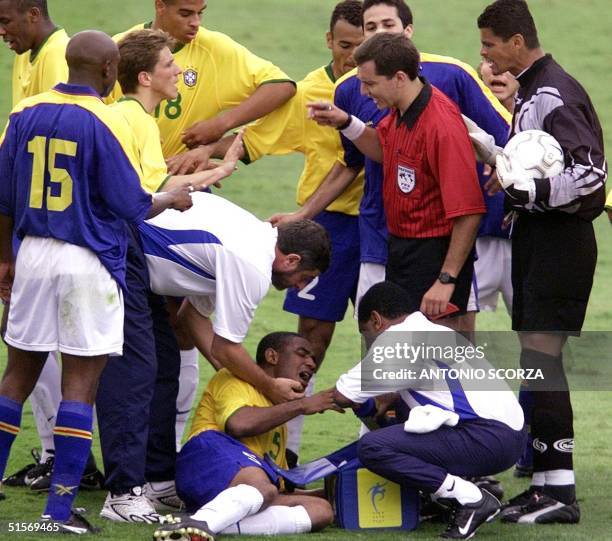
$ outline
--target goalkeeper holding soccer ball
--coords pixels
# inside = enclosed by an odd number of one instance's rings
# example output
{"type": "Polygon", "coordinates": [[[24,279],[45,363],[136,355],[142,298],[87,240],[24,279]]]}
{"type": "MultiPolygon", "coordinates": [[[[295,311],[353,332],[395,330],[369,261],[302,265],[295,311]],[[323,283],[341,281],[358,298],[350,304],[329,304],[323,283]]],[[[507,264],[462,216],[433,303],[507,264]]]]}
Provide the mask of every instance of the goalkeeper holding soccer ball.
{"type": "MultiPolygon", "coordinates": [[[[534,472],[531,487],[511,500],[502,513],[502,520],[515,523],[577,523],[581,517],[576,498],[572,454],[574,444],[573,417],[568,384],[563,370],[562,350],[568,335],[579,335],[584,319],[591,289],[597,256],[597,249],[592,222],[604,209],[604,183],[607,175],[601,126],[589,97],[580,84],[563,70],[539,45],[535,23],[524,0],[498,0],[485,9],[478,19],[482,45],[481,54],[490,64],[494,74],[510,71],[520,83],[514,111],[512,135],[518,134],[497,158],[497,174],[489,187],[491,193],[504,188],[507,194],[506,205],[514,212],[512,242],[512,278],[514,291],[512,321],[521,343],[521,367],[542,369],[545,377],[543,382],[529,388],[534,391],[534,404],[531,422],[534,452],[534,472]],[[557,169],[546,170],[546,175],[525,165],[526,156],[523,147],[530,152],[543,142],[546,148],[553,148],[539,135],[530,141],[520,141],[530,130],[540,130],[549,134],[560,144],[564,163],[557,169]]],[[[488,145],[484,134],[472,133],[478,156],[490,162],[497,152],[488,145]]]]}

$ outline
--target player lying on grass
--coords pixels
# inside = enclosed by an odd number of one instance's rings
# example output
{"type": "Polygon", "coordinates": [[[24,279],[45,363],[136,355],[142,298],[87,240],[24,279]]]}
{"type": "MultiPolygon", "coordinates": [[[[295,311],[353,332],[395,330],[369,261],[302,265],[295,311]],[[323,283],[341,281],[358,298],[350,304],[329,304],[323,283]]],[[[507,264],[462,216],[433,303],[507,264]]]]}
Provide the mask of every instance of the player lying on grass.
{"type": "MultiPolygon", "coordinates": [[[[333,510],[326,500],[312,495],[283,493],[278,477],[262,458],[267,452],[281,467],[286,468],[285,451],[287,433],[286,422],[299,415],[310,415],[331,409],[342,411],[333,401],[333,388],[307,397],[274,405],[260,390],[223,369],[210,380],[195,414],[190,438],[178,455],[176,481],[178,494],[186,504],[190,516],[175,523],[161,526],[155,531],[154,540],[213,540],[216,533],[253,535],[292,534],[321,530],[333,521],[333,510]]],[[[305,388],[316,369],[311,344],[297,333],[277,332],[266,335],[258,345],[256,359],[258,365],[270,378],[288,378],[305,388]]]]}
{"type": "MultiPolygon", "coordinates": [[[[360,461],[370,470],[396,483],[410,487],[444,500],[453,508],[450,522],[442,537],[454,539],[468,539],[478,527],[499,513],[501,503],[487,491],[464,479],[496,474],[512,466],[523,450],[526,435],[522,410],[510,388],[503,381],[479,382],[486,390],[475,389],[475,384],[463,378],[414,376],[410,378],[387,380],[388,385],[382,385],[371,378],[378,370],[394,362],[393,371],[400,367],[415,367],[415,373],[423,374],[419,368],[453,366],[454,358],[441,362],[438,357],[418,359],[412,364],[405,359],[398,361],[389,357],[382,362],[372,357],[377,351],[407,342],[447,347],[452,344],[461,345],[462,338],[446,327],[432,323],[420,312],[409,309],[413,302],[405,290],[388,281],[373,285],[360,302],[358,315],[359,327],[370,351],[364,360],[338,379],[335,394],[337,403],[343,407],[361,405],[363,409],[368,408],[376,397],[392,391],[399,391],[402,399],[411,409],[407,424],[397,424],[369,432],[360,439],[358,453],[360,461]]],[[[459,364],[462,369],[471,366],[480,368],[488,364],[464,361],[459,364]]]]}

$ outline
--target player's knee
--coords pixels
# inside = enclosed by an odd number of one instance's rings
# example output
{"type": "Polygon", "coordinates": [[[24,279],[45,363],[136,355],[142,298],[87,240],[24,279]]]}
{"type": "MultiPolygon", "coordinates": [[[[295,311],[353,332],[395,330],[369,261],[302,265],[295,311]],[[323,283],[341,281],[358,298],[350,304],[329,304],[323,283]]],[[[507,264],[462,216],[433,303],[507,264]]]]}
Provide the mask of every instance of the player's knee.
{"type": "Polygon", "coordinates": [[[313,502],[306,506],[304,506],[310,518],[312,524],[311,529],[312,532],[320,531],[333,523],[334,519],[334,515],[332,507],[328,501],[322,498],[315,498],[313,502]]]}
{"type": "Polygon", "coordinates": [[[358,456],[363,465],[370,468],[380,460],[383,448],[375,431],[365,434],[358,442],[358,456]]]}

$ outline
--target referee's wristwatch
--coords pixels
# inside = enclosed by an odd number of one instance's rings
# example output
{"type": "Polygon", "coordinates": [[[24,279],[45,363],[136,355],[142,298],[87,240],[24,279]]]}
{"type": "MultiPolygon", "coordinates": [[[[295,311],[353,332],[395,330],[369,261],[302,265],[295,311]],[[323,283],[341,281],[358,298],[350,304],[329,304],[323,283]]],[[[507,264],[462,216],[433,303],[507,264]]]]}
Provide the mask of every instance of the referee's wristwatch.
{"type": "Polygon", "coordinates": [[[438,277],[438,280],[443,284],[457,284],[457,278],[453,276],[446,272],[441,272],[438,277]]]}

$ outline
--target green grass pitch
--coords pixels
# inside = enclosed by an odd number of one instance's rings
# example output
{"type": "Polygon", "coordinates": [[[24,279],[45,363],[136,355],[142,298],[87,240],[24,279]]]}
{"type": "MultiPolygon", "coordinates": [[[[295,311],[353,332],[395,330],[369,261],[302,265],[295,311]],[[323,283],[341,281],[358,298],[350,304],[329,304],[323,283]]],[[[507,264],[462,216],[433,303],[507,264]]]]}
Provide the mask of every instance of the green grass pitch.
{"type": "MultiPolygon", "coordinates": [[[[330,60],[324,37],[334,0],[210,0],[202,21],[205,26],[226,33],[258,54],[275,62],[297,80],[330,60]]],[[[573,394],[577,445],[575,453],[579,499],[582,507],[582,521],[578,526],[515,527],[494,523],[479,530],[478,539],[529,540],[603,540],[612,538],[612,500],[610,496],[612,423],[609,417],[612,406],[612,392],[579,391],[573,394]]],[[[609,83],[612,61],[609,49],[608,1],[604,0],[541,0],[530,2],[544,48],[584,85],[596,106],[610,149],[612,124],[612,96],[609,83]]],[[[488,0],[410,0],[415,16],[415,44],[424,51],[453,56],[475,65],[479,62],[479,36],[475,21],[488,0]]],[[[300,155],[280,158],[268,158],[248,167],[241,166],[240,171],[224,184],[221,194],[264,218],[275,212],[294,209],[295,185],[302,163],[300,155]]],[[[153,0],[49,0],[50,11],[55,23],[64,26],[70,34],[89,28],[98,28],[112,34],[153,17],[153,0]]],[[[605,331],[612,327],[612,230],[605,217],[600,217],[595,223],[599,242],[599,264],[585,329],[605,331]]],[[[350,441],[356,436],[357,423],[353,417],[330,412],[306,419],[302,455],[305,460],[322,455],[350,441]]],[[[352,318],[348,317],[340,324],[317,380],[317,389],[332,386],[338,374],[358,361],[360,352],[359,338],[352,318]]],[[[26,490],[6,488],[8,499],[0,503],[0,540],[36,539],[32,533],[7,533],[7,522],[34,521],[42,511],[45,499],[26,490]]],[[[297,326],[295,317],[282,311],[282,295],[273,290],[259,308],[245,345],[252,351],[260,337],[273,330],[293,330],[297,326]]],[[[76,504],[88,508],[94,523],[104,528],[96,540],[133,540],[150,539],[152,526],[109,523],[97,518],[105,493],[80,493],[76,504]]],[[[422,539],[435,539],[443,527],[427,525],[414,532],[348,532],[333,528],[308,538],[336,541],[422,539]]],[[[22,430],[14,446],[7,472],[11,472],[29,462],[29,449],[39,445],[30,410],[26,407],[22,430]]],[[[4,90],[0,94],[0,117],[4,123],[10,109],[10,73],[14,54],[3,46],[0,51],[0,75],[4,90]]],[[[483,314],[478,317],[478,328],[488,330],[507,330],[510,321],[502,309],[494,314],[483,314]]],[[[501,475],[507,494],[511,495],[523,489],[525,482],[515,480],[508,473],[501,475]]],[[[211,370],[205,367],[201,374],[200,388],[210,378],[211,370]]],[[[601,362],[610,361],[610,350],[604,348],[601,362]]],[[[5,364],[5,348],[0,348],[0,368],[5,364]]],[[[282,540],[299,539],[292,535],[282,540]]]]}

